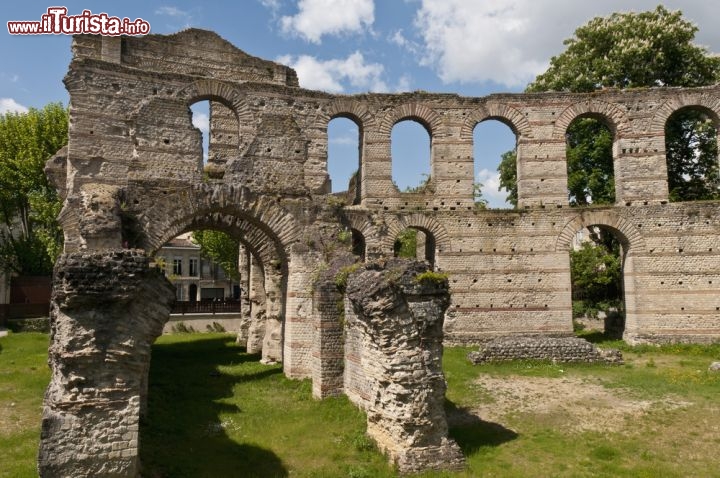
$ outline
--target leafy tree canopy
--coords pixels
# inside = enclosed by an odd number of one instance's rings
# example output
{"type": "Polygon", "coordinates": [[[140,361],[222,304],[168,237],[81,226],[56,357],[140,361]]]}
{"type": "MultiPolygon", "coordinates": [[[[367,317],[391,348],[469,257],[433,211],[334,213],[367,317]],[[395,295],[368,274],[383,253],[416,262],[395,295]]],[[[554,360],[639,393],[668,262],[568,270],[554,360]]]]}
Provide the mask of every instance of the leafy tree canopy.
{"type": "MultiPolygon", "coordinates": [[[[720,80],[720,57],[711,55],[705,48],[692,43],[698,27],[683,18],[680,11],[670,11],[659,5],[655,10],[643,12],[615,13],[607,17],[597,17],[577,29],[573,37],[565,41],[566,51],[551,59],[549,69],[527,87],[528,92],[556,91],[587,92],[609,87],[624,88],[666,86],[694,87],[713,84],[720,80]]],[[[720,175],[718,169],[716,131],[707,113],[688,108],[674,114],[667,123],[666,141],[670,200],[716,199],[720,197],[720,175]]],[[[572,123],[567,131],[568,185],[570,203],[574,205],[611,204],[615,201],[612,155],[612,132],[598,119],[580,118],[572,123]]],[[[517,194],[514,152],[507,152],[498,169],[501,174],[501,186],[517,194]]]]}
{"type": "Polygon", "coordinates": [[[693,43],[698,27],[684,19],[680,11],[670,11],[659,5],[654,11],[615,13],[607,17],[597,17],[577,29],[572,38],[565,40],[566,50],[561,54],[552,58],[549,69],[528,86],[527,91],[557,91],[588,92],[607,87],[627,88],[661,86],[701,86],[714,83],[720,76],[720,58],[709,55],[707,49],[693,43]]]}
{"type": "Polygon", "coordinates": [[[201,247],[200,251],[202,255],[210,259],[216,264],[221,266],[226,276],[234,280],[239,280],[238,262],[239,258],[239,241],[226,233],[215,230],[201,230],[192,232],[192,241],[201,247]]]}
{"type": "Polygon", "coordinates": [[[33,109],[26,113],[8,113],[0,116],[0,269],[22,275],[41,275],[50,274],[54,263],[62,249],[62,232],[56,220],[61,208],[61,202],[54,187],[49,183],[44,171],[45,162],[67,143],[68,127],[68,112],[60,103],[52,103],[39,110],[33,109]]]}

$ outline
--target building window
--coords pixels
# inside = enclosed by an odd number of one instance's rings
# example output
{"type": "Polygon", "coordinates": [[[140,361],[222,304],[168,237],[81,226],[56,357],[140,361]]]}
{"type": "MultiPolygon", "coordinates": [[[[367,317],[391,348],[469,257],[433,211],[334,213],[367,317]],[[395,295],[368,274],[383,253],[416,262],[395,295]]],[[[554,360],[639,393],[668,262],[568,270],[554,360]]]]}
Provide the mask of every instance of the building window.
{"type": "Polygon", "coordinates": [[[173,261],[173,274],[177,276],[182,276],[182,258],[174,258],[173,261]]]}
{"type": "Polygon", "coordinates": [[[202,277],[203,279],[207,279],[212,278],[211,275],[211,269],[210,264],[208,261],[204,260],[201,263],[202,273],[202,277]]]}
{"type": "Polygon", "coordinates": [[[176,300],[180,301],[184,301],[183,286],[179,284],[180,285],[176,285],[176,300]]]}
{"type": "Polygon", "coordinates": [[[193,277],[197,277],[198,275],[198,259],[196,258],[190,258],[189,261],[189,276],[193,277]]]}

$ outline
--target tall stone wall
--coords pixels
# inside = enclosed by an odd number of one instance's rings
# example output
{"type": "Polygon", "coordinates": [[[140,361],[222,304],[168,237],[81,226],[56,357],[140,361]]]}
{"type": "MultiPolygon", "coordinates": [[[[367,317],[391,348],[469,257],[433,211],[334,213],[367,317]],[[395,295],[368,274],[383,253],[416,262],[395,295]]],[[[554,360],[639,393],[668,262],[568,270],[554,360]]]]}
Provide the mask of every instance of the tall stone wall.
{"type": "Polygon", "coordinates": [[[55,267],[51,313],[51,345],[48,359],[53,373],[44,400],[38,470],[42,477],[138,476],[139,471],[138,453],[139,439],[139,420],[146,406],[151,344],[161,333],[175,299],[174,288],[159,272],[148,268],[148,258],[141,251],[119,250],[100,253],[67,254],[61,257],[55,267]]]}
{"type": "Polygon", "coordinates": [[[61,216],[68,252],[130,245],[153,251],[173,235],[200,225],[227,229],[230,220],[264,261],[288,262],[297,276],[285,278],[293,307],[302,313],[292,319],[305,339],[283,343],[283,354],[298,359],[287,367],[296,376],[308,375],[311,350],[307,291],[299,277],[312,275],[316,256],[324,246],[317,238],[317,199],[327,192],[327,124],[333,117],[349,117],[361,127],[360,204],[346,208],[338,218],[362,236],[367,257],[391,256],[394,238],[404,227],[415,227],[435,244],[435,267],[450,274],[452,299],[446,322],[447,339],[457,343],[477,342],[493,336],[521,333],[563,335],[571,334],[571,299],[567,237],[588,224],[609,227],[626,244],[625,285],[627,316],[626,339],[641,341],[708,341],[720,338],[718,291],[719,232],[718,202],[668,203],[664,126],[671,113],[683,107],[696,107],[718,117],[720,87],[605,90],[591,94],[550,93],[493,95],[481,98],[422,93],[339,96],[300,89],[291,69],[247,55],[210,32],[190,30],[173,35],[127,39],[114,43],[99,37],[75,37],[75,57],[65,80],[73,103],[68,161],[62,162],[66,202],[61,216]],[[613,133],[617,204],[613,207],[578,209],[568,207],[564,132],[573,119],[589,115],[606,121],[613,133]],[[488,118],[507,123],[518,137],[518,211],[476,211],[473,202],[473,128],[488,118]],[[424,193],[400,193],[392,183],[390,138],[393,125],[403,119],[414,119],[425,126],[432,138],[431,184],[424,193]],[[203,179],[199,134],[191,125],[188,105],[205,98],[212,101],[211,159],[216,158],[211,179],[203,179]]]}

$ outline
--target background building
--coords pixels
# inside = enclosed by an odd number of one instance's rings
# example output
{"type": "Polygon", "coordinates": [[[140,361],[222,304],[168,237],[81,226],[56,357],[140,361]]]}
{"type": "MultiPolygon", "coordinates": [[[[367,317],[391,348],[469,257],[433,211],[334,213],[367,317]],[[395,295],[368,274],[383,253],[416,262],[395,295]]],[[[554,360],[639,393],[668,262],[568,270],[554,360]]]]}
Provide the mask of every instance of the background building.
{"type": "Polygon", "coordinates": [[[164,270],[166,277],[176,286],[176,298],[178,302],[198,302],[240,300],[240,286],[227,277],[222,268],[200,254],[200,247],[191,241],[192,233],[185,233],[171,240],[162,247],[156,255],[156,265],[164,270]]]}

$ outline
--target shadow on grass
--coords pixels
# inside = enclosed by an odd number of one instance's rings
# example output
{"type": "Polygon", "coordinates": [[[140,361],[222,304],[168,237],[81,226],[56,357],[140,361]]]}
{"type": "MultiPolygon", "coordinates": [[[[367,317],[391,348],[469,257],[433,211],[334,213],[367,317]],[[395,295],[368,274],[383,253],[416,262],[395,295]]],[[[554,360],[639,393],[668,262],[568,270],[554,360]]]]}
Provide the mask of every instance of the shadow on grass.
{"type": "Polygon", "coordinates": [[[595,330],[590,331],[580,331],[576,333],[576,336],[596,345],[614,347],[618,347],[624,345],[622,338],[615,333],[611,333],[595,330]]]}
{"type": "Polygon", "coordinates": [[[224,414],[241,412],[232,401],[234,387],[282,373],[279,366],[268,368],[259,366],[243,374],[224,373],[218,368],[259,360],[260,356],[244,354],[244,349],[235,345],[232,337],[211,337],[204,339],[154,345],[149,381],[148,410],[142,422],[140,437],[141,443],[140,456],[143,468],[142,476],[149,478],[165,478],[235,476],[254,477],[287,477],[288,472],[279,457],[269,450],[248,444],[239,443],[229,438],[224,428],[234,425],[223,421],[224,414]]]}
{"type": "Polygon", "coordinates": [[[520,436],[515,432],[496,423],[484,421],[467,410],[446,399],[445,408],[448,419],[450,437],[454,439],[458,444],[466,457],[470,456],[482,448],[487,447],[496,447],[516,439],[520,436]]]}

